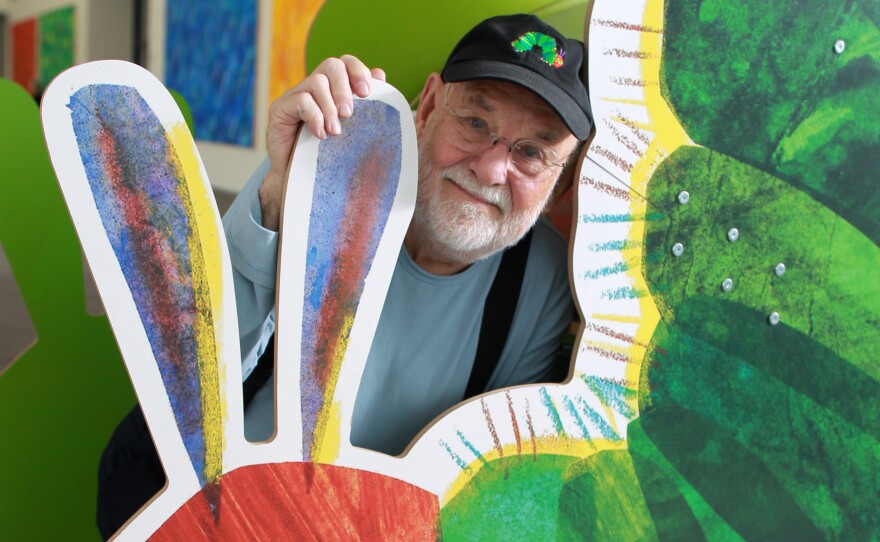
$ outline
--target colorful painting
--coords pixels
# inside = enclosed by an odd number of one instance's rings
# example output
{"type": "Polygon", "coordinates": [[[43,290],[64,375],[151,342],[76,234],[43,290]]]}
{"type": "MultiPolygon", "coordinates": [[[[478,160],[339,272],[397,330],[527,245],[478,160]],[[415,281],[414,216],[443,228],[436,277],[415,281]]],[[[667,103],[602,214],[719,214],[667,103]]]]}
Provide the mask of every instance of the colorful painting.
{"type": "Polygon", "coordinates": [[[199,229],[194,212],[207,205],[205,186],[196,185],[191,195],[183,160],[175,144],[174,132],[166,133],[156,116],[133,87],[112,85],[90,85],[77,90],[70,98],[71,118],[81,157],[103,225],[132,295],[166,388],[174,392],[170,397],[176,421],[201,485],[218,479],[221,469],[222,439],[220,433],[222,413],[216,372],[218,367],[213,313],[219,302],[219,244],[217,231],[199,229]],[[207,444],[211,439],[218,442],[213,446],[207,444]]]}
{"type": "MultiPolygon", "coordinates": [[[[176,389],[169,387],[134,290],[109,234],[121,226],[115,219],[104,223],[83,164],[87,162],[72,128],[46,131],[53,158],[59,147],[81,191],[64,189],[88,253],[107,274],[98,281],[118,298],[107,307],[126,357],[132,375],[169,477],[169,487],[125,528],[120,537],[180,539],[196,525],[208,536],[254,538],[274,533],[302,538],[381,534],[385,539],[424,540],[520,539],[527,533],[541,539],[872,539],[880,535],[880,449],[875,405],[880,397],[880,287],[874,277],[880,258],[867,202],[877,193],[870,166],[879,149],[867,96],[878,89],[876,10],[858,2],[844,12],[808,11],[797,0],[762,9],[711,2],[644,0],[638,3],[595,2],[587,30],[590,87],[598,131],[579,168],[570,275],[582,317],[571,381],[488,392],[460,405],[425,430],[399,458],[350,445],[351,414],[370,344],[415,198],[415,136],[404,98],[382,83],[359,105],[347,128],[355,139],[320,142],[304,131],[297,142],[285,199],[279,260],[278,330],[276,361],[276,432],[267,443],[249,443],[243,440],[237,347],[224,241],[218,233],[222,296],[212,300],[216,351],[230,356],[217,361],[216,377],[190,371],[201,396],[220,396],[222,440],[203,438],[204,454],[219,454],[220,476],[204,473],[188,431],[174,417],[176,389]],[[748,32],[786,47],[737,46],[748,32]],[[341,173],[347,189],[334,192],[325,180],[341,173]],[[825,47],[815,46],[817,28],[833,36],[825,47]]],[[[74,122],[65,104],[79,88],[106,85],[135,87],[165,133],[181,122],[154,80],[121,65],[102,64],[112,76],[90,67],[52,95],[44,114],[54,128],[74,122]]],[[[212,255],[188,233],[161,249],[165,261],[207,266],[212,255]],[[200,245],[203,263],[184,255],[200,245]]],[[[205,179],[202,167],[185,171],[189,192],[176,191],[184,224],[211,203],[191,190],[205,179]]],[[[199,271],[187,278],[167,274],[179,299],[199,290],[199,271]]],[[[160,204],[164,191],[147,189],[146,208],[160,204]]],[[[198,223],[199,237],[220,229],[214,219],[198,223]]],[[[191,149],[191,140],[170,138],[175,149],[191,149]]],[[[159,226],[161,236],[189,229],[159,226]]],[[[144,215],[165,225],[163,213],[144,215]]],[[[127,203],[114,216],[129,217],[127,203]]]]}
{"type": "MultiPolygon", "coordinates": [[[[379,505],[395,499],[407,517],[393,521],[394,528],[410,534],[432,532],[438,513],[437,497],[416,486],[367,471],[341,468],[316,472],[316,462],[302,460],[329,454],[328,440],[339,440],[339,424],[325,423],[340,408],[334,392],[342,360],[353,359],[346,347],[351,343],[358,352],[371,341],[370,320],[375,324],[415,198],[415,133],[407,104],[400,94],[380,82],[372,100],[357,101],[355,116],[346,122],[348,135],[325,142],[299,143],[294,174],[305,168],[318,186],[312,199],[289,190],[285,220],[305,220],[309,249],[299,252],[282,242],[282,253],[300,260],[303,280],[297,281],[303,333],[303,353],[284,357],[287,369],[301,367],[313,380],[303,388],[303,397],[325,396],[303,409],[306,430],[298,424],[282,428],[272,444],[253,444],[244,440],[235,307],[225,242],[204,171],[183,118],[166,90],[145,70],[123,62],[105,61],[81,65],[64,73],[45,95],[43,111],[46,140],[61,184],[169,480],[168,486],[120,535],[138,538],[151,534],[173,538],[206,517],[217,533],[242,533],[253,527],[245,515],[227,512],[241,508],[264,517],[290,513],[291,509],[262,504],[277,477],[297,479],[342,497],[353,482],[379,505]],[[344,190],[327,190],[327,176],[345,175],[344,190]],[[270,466],[270,454],[281,454],[287,462],[270,466]],[[292,439],[300,445],[278,448],[292,439]],[[330,349],[320,348],[340,336],[330,349]],[[358,248],[358,258],[346,257],[358,248]]],[[[347,507],[357,528],[391,528],[379,514],[359,518],[360,501],[352,500],[347,507]]],[[[292,507],[325,513],[323,498],[293,500],[292,507]]],[[[335,523],[305,521],[300,532],[333,532],[335,523]]],[[[293,321],[290,310],[279,313],[279,323],[293,321]]],[[[276,516],[276,529],[294,528],[276,516]]],[[[286,373],[279,365],[279,380],[286,373]]]]}
{"type": "MultiPolygon", "coordinates": [[[[627,425],[628,450],[599,453],[570,472],[560,498],[560,516],[569,531],[584,538],[755,539],[873,539],[880,534],[878,421],[873,406],[880,397],[880,329],[877,324],[880,290],[874,278],[879,253],[871,204],[877,193],[871,167],[880,143],[880,132],[870,121],[878,106],[866,98],[880,90],[876,9],[861,1],[843,12],[793,0],[772,6],[671,0],[624,8],[596,3],[590,26],[590,84],[599,130],[582,169],[574,257],[593,262],[576,283],[588,333],[603,326],[617,334],[637,325],[635,367],[624,380],[640,416],[627,425]],[[589,513],[577,513],[569,498],[598,502],[589,513]]],[[[582,338],[580,355],[600,364],[603,355],[582,338]]]]}
{"type": "Polygon", "coordinates": [[[276,0],[272,2],[271,34],[269,80],[269,99],[270,103],[307,76],[306,65],[306,46],[313,21],[324,4],[324,0],[276,0]]]}
{"type": "Polygon", "coordinates": [[[254,108],[257,28],[257,0],[218,3],[207,0],[189,1],[176,0],[167,2],[165,80],[167,87],[181,93],[191,105],[197,139],[247,147],[254,146],[254,108]]]}
{"type": "Polygon", "coordinates": [[[60,73],[74,64],[74,6],[64,8],[45,13],[39,17],[39,89],[45,89],[52,80],[60,73]]]}
{"type": "Polygon", "coordinates": [[[14,23],[11,28],[12,64],[13,80],[22,86],[31,94],[35,93],[38,80],[37,45],[37,22],[34,18],[14,23]]]}
{"type": "Polygon", "coordinates": [[[120,347],[139,396],[161,398],[141,405],[156,433],[158,450],[167,461],[165,470],[172,481],[162,496],[165,502],[207,487],[215,513],[219,512],[219,495],[212,492],[224,466],[224,452],[244,443],[243,435],[226,432],[226,420],[241,421],[241,412],[227,408],[219,383],[241,381],[237,345],[237,328],[230,267],[221,256],[226,246],[210,187],[187,125],[173,98],[146,70],[124,62],[106,61],[82,65],[64,73],[46,93],[42,110],[50,155],[120,347]],[[161,440],[162,432],[172,432],[177,438],[161,440]]]}
{"type": "Polygon", "coordinates": [[[74,7],[70,6],[44,13],[36,19],[29,19],[13,24],[11,33],[13,70],[13,79],[33,95],[41,93],[56,75],[74,64],[74,40],[75,30],[74,7]]]}
{"type": "Polygon", "coordinates": [[[393,106],[373,100],[358,100],[356,114],[346,124],[343,135],[320,142],[319,154],[322,158],[317,169],[308,238],[308,250],[302,324],[301,385],[303,412],[303,439],[304,461],[320,458],[320,442],[327,425],[334,390],[367,274],[370,269],[397,191],[397,181],[401,172],[401,153],[400,114],[393,106]]]}

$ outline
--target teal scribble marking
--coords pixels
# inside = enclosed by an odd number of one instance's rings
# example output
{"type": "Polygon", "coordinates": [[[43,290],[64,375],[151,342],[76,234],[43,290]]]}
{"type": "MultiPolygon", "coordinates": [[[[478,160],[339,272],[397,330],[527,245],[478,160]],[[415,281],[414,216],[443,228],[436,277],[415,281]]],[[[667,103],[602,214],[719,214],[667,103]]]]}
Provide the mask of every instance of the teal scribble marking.
{"type": "Polygon", "coordinates": [[[578,403],[587,415],[592,423],[597,427],[604,438],[613,441],[620,441],[621,437],[617,433],[601,415],[589,406],[581,396],[577,396],[578,403]]]}
{"type": "Polygon", "coordinates": [[[634,398],[637,392],[618,383],[601,378],[593,376],[582,375],[581,377],[588,387],[600,400],[604,404],[610,407],[616,412],[629,419],[634,419],[636,415],[635,409],[626,402],[627,398],[634,398]]]}
{"type": "Polygon", "coordinates": [[[548,410],[548,414],[553,422],[555,426],[558,436],[565,436],[565,432],[561,418],[558,411],[545,387],[541,387],[540,391],[542,402],[548,410]]]}
{"type": "Polygon", "coordinates": [[[627,222],[650,221],[656,221],[664,219],[665,215],[660,212],[653,212],[649,213],[642,213],[630,214],[632,213],[618,214],[582,215],[579,217],[581,222],[586,223],[614,223],[627,222]]]}
{"type": "Polygon", "coordinates": [[[583,278],[588,279],[593,279],[593,280],[613,274],[623,273],[629,270],[629,266],[623,262],[619,262],[614,265],[603,267],[598,269],[587,271],[583,274],[583,278]]]}
{"type": "Polygon", "coordinates": [[[487,467],[489,463],[472,443],[471,444],[459,429],[457,432],[458,436],[465,445],[475,456],[479,460],[487,467]]]}
{"type": "Polygon", "coordinates": [[[439,443],[447,452],[450,456],[462,470],[466,472],[470,472],[470,469],[467,464],[459,455],[454,452],[451,448],[445,441],[441,439],[439,443]]]}
{"type": "Polygon", "coordinates": [[[640,248],[642,245],[641,241],[625,239],[623,240],[615,240],[602,243],[593,243],[588,246],[588,250],[593,252],[608,251],[621,251],[623,250],[640,248]]]}
{"type": "Polygon", "coordinates": [[[627,286],[628,287],[623,287],[612,290],[607,290],[601,293],[601,298],[606,299],[614,300],[629,299],[633,299],[645,297],[648,293],[646,291],[632,288],[627,286]]]}
{"type": "Polygon", "coordinates": [[[563,402],[567,410],[575,420],[582,433],[584,438],[595,448],[590,437],[589,430],[577,410],[577,408],[572,400],[567,396],[563,396],[563,402]]]}

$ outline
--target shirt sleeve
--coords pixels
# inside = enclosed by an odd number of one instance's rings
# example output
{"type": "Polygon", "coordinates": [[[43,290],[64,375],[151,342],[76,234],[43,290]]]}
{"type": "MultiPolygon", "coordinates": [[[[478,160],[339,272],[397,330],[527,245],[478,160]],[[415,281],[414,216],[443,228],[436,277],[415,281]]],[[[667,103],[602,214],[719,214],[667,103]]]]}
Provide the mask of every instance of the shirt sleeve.
{"type": "Polygon", "coordinates": [[[223,224],[231,260],[237,309],[242,365],[242,376],[245,380],[253,369],[275,327],[274,314],[278,242],[278,233],[262,227],[258,190],[269,168],[269,163],[267,158],[256,170],[223,217],[223,224]]]}

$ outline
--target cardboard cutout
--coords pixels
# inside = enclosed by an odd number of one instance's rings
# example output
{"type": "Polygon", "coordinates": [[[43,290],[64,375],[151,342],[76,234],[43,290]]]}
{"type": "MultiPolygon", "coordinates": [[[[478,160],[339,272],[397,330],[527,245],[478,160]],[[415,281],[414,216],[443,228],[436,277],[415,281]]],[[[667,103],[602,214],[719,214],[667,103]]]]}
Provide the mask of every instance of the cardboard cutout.
{"type": "Polygon", "coordinates": [[[0,465],[0,531],[6,539],[39,539],[86,538],[95,534],[96,465],[102,450],[114,428],[135,400],[107,319],[88,315],[85,310],[82,253],[47,153],[40,124],[39,111],[33,97],[13,81],[0,79],[0,178],[0,239],[36,334],[35,342],[8,364],[0,375],[0,465]],[[46,519],[50,509],[52,521],[46,519]]]}
{"type": "MultiPolygon", "coordinates": [[[[523,386],[482,395],[452,409],[419,435],[402,457],[392,457],[348,445],[352,405],[387,281],[405,226],[405,187],[413,184],[412,142],[401,106],[401,172],[389,211],[395,141],[381,138],[371,152],[326,154],[303,133],[293,162],[299,184],[286,195],[278,309],[279,338],[276,436],[267,444],[250,444],[241,438],[240,390],[222,234],[197,186],[206,180],[197,160],[181,160],[183,176],[170,175],[172,190],[113,191],[113,168],[97,168],[111,183],[93,196],[73,130],[55,142],[80,188],[68,196],[76,220],[106,271],[104,288],[120,297],[107,308],[124,349],[129,347],[144,367],[130,368],[162,455],[170,485],[127,526],[122,536],[179,538],[197,531],[205,536],[436,539],[513,538],[651,539],[734,538],[871,539],[880,531],[878,470],[878,294],[871,210],[842,196],[847,186],[870,199],[877,187],[815,141],[855,141],[875,149],[877,130],[846,115],[839,103],[856,107],[877,83],[874,49],[857,38],[877,34],[858,22],[874,21],[876,11],[857,5],[849,13],[806,13],[793,1],[771,12],[782,22],[791,14],[817,28],[846,34],[851,47],[809,50],[814,65],[840,64],[824,73],[836,83],[797,86],[789,95],[750,80],[748,65],[799,68],[781,49],[740,47],[724,41],[761,26],[751,19],[766,10],[647,0],[639,4],[595,3],[588,29],[589,76],[598,133],[580,169],[571,276],[583,317],[572,378],[565,384],[523,386]],[[150,266],[171,272],[167,306],[177,311],[152,313],[133,301],[148,280],[131,280],[144,262],[130,265],[106,234],[141,216],[159,217],[159,227],[116,237],[146,239],[150,266]],[[714,65],[730,69],[720,81],[762,100],[728,101],[717,87],[708,94],[678,80],[709,71],[680,69],[705,59],[687,46],[706,42],[726,43],[714,65]],[[727,155],[712,150],[727,121],[745,115],[774,134],[773,147],[756,152],[745,135],[727,155]],[[179,325],[188,313],[182,331],[197,330],[188,346],[167,350],[192,354],[190,362],[165,364],[149,333],[153,321],[179,325]],[[346,194],[319,198],[322,167],[343,168],[357,155],[346,194]],[[840,184],[821,185],[801,175],[810,155],[840,184]],[[362,229],[360,182],[380,179],[362,229]],[[219,356],[198,358],[205,346],[219,356]],[[677,26],[698,10],[699,20],[677,26]],[[335,256],[353,254],[351,265],[335,256]]],[[[196,156],[186,138],[174,139],[177,115],[165,106],[158,84],[115,63],[108,70],[121,72],[158,119],[156,133],[183,156],[196,156]]],[[[56,100],[57,104],[92,84],[124,84],[87,67],[56,100]]],[[[99,136],[91,156],[114,157],[126,138],[99,136]]],[[[795,29],[791,39],[806,49],[815,35],[795,29]]],[[[72,119],[61,106],[46,119],[72,119]]],[[[362,130],[368,141],[382,121],[362,130]]],[[[167,167],[170,155],[162,151],[157,161],[167,167]]]]}

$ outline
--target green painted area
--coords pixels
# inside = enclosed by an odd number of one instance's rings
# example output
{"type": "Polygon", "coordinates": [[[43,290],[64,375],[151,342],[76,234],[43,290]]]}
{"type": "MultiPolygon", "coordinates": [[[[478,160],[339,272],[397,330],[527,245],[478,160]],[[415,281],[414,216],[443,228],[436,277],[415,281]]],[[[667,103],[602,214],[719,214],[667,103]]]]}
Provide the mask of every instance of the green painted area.
{"type": "Polygon", "coordinates": [[[701,540],[740,542],[743,539],[715,510],[700,494],[669,462],[646,435],[638,418],[629,424],[627,432],[630,453],[647,503],[655,523],[655,527],[661,540],[701,540]]]}
{"type": "MultiPolygon", "coordinates": [[[[664,258],[646,263],[646,278],[663,318],[652,339],[651,363],[642,374],[639,424],[661,455],[652,461],[660,467],[665,462],[689,484],[737,534],[746,539],[872,539],[880,535],[880,390],[880,283],[876,278],[880,262],[880,249],[859,230],[818,201],[770,174],[708,149],[681,148],[659,167],[648,188],[651,206],[665,211],[663,220],[647,223],[644,252],[664,258]],[[676,203],[677,192],[687,189],[692,196],[687,206],[676,203]],[[676,259],[669,250],[676,241],[685,244],[685,253],[676,259]],[[734,290],[725,293],[720,286],[725,277],[734,280],[734,290]],[[767,315],[779,311],[782,323],[771,327],[767,315]],[[739,239],[730,243],[726,234],[733,226],[739,230],[739,239]],[[787,265],[781,278],[773,270],[778,262],[787,265]]],[[[634,458],[640,440],[630,432],[634,458]]],[[[708,539],[716,539],[701,522],[708,539]]],[[[690,503],[698,519],[702,514],[690,503]]]]}
{"type": "Polygon", "coordinates": [[[168,89],[169,94],[171,95],[179,109],[191,134],[194,134],[194,127],[192,113],[190,108],[185,98],[179,93],[171,89],[168,89]]]}
{"type": "Polygon", "coordinates": [[[666,3],[662,81],[663,93],[690,137],[697,143],[743,161],[809,193],[877,243],[880,239],[880,185],[875,178],[880,167],[880,102],[876,98],[880,85],[880,37],[877,2],[861,1],[827,3],[792,0],[769,3],[752,0],[731,3],[723,0],[672,0],[666,3]],[[836,39],[844,39],[846,46],[842,55],[833,52],[836,39]]]}
{"type": "Polygon", "coordinates": [[[557,540],[657,540],[658,536],[641,490],[629,453],[625,451],[605,451],[594,455],[573,466],[569,474],[570,480],[565,485],[559,497],[559,528],[557,540]]]}
{"type": "Polygon", "coordinates": [[[70,6],[49,12],[39,17],[39,70],[38,83],[41,89],[45,89],[57,75],[73,65],[74,55],[74,6],[70,6]]]}
{"type": "Polygon", "coordinates": [[[587,1],[551,2],[544,0],[485,0],[478,2],[463,0],[451,0],[442,3],[414,2],[403,0],[388,0],[381,2],[366,2],[359,0],[327,0],[317,17],[310,32],[306,54],[307,71],[311,72],[323,59],[348,53],[355,55],[371,67],[382,67],[386,72],[388,80],[410,100],[417,98],[429,73],[441,70],[446,58],[458,40],[473,26],[484,19],[496,15],[516,13],[536,13],[567,36],[582,40],[587,1]]]}
{"type": "Polygon", "coordinates": [[[642,424],[648,434],[669,460],[736,531],[747,540],[820,540],[822,536],[768,469],[757,457],[713,425],[704,420],[696,413],[669,405],[664,405],[642,414],[642,424]]]}
{"type": "Polygon", "coordinates": [[[696,296],[677,305],[675,324],[661,324],[654,335],[653,363],[648,367],[650,390],[641,396],[641,426],[663,455],[742,537],[779,539],[783,532],[798,532],[838,540],[860,540],[880,536],[880,425],[876,407],[880,393],[877,381],[860,372],[826,348],[783,323],[771,328],[754,310],[737,303],[696,296]]]}
{"type": "Polygon", "coordinates": [[[569,456],[551,455],[523,455],[498,459],[489,462],[469,482],[441,511],[443,539],[448,541],[461,540],[551,540],[556,537],[557,519],[559,512],[559,497],[565,478],[565,472],[577,459],[569,456]]]}
{"type": "Polygon", "coordinates": [[[38,110],[32,97],[15,83],[0,78],[0,165],[0,240],[38,336],[36,343],[0,375],[0,465],[0,532],[4,540],[80,540],[99,539],[95,521],[98,462],[103,449],[121,418],[129,411],[136,400],[106,316],[86,314],[81,250],[45,147],[38,110]]]}
{"type": "Polygon", "coordinates": [[[665,321],[675,321],[675,306],[690,297],[705,296],[741,304],[757,311],[755,324],[765,330],[767,315],[776,310],[784,324],[800,332],[866,374],[880,381],[880,281],[876,280],[880,262],[880,248],[858,230],[805,193],[772,176],[716,152],[698,148],[681,148],[659,167],[649,186],[648,197],[654,207],[664,210],[664,219],[646,223],[645,254],[664,255],[661,260],[648,262],[646,278],[665,321]],[[691,196],[688,205],[677,204],[676,196],[680,190],[688,190],[691,196]],[[686,247],[683,256],[672,257],[671,246],[679,241],[686,247]],[[735,226],[740,232],[737,242],[727,241],[727,231],[735,226]],[[734,289],[725,293],[720,286],[725,278],[733,279],[734,289]],[[773,273],[777,263],[785,263],[786,270],[782,278],[773,273]]]}
{"type": "Polygon", "coordinates": [[[645,502],[650,512],[654,527],[660,540],[687,540],[691,541],[706,540],[701,526],[686,500],[679,490],[677,485],[667,476],[663,469],[646,457],[632,450],[629,454],[642,491],[645,502]]]}

